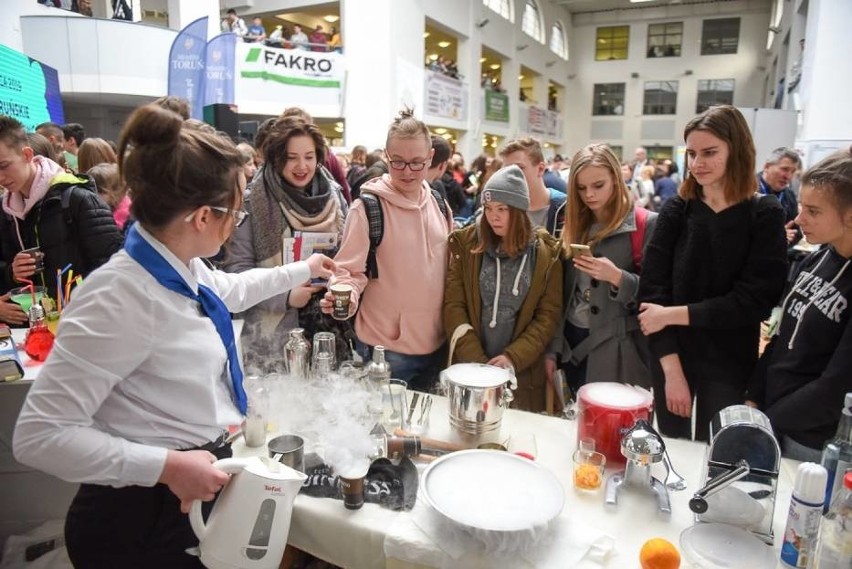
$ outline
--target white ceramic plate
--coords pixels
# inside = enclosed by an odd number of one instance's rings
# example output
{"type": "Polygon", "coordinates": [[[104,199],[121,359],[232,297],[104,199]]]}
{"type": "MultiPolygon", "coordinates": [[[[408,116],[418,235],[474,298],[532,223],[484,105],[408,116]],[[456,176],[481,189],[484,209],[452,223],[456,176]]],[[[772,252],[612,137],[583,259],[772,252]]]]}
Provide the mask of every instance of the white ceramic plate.
{"type": "Polygon", "coordinates": [[[699,523],[682,531],[680,538],[681,549],[688,561],[702,569],[774,569],[776,565],[776,556],[773,549],[745,530],[727,524],[711,523],[699,523]]]}
{"type": "Polygon", "coordinates": [[[510,453],[490,450],[468,450],[449,454],[435,461],[424,471],[421,481],[421,488],[428,503],[443,516],[464,526],[491,531],[512,531],[527,530],[548,522],[560,514],[564,504],[564,489],[554,474],[537,463],[510,453]]]}

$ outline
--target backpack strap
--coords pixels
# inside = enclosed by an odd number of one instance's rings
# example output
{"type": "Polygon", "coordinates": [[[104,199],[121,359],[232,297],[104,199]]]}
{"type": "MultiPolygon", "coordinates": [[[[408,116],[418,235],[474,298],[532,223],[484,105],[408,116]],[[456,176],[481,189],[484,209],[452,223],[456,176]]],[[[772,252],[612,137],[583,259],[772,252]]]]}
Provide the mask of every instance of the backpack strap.
{"type": "Polygon", "coordinates": [[[430,185],[430,190],[433,197],[436,201],[443,216],[446,220],[448,218],[448,214],[447,205],[444,199],[438,191],[430,185]]]}
{"type": "Polygon", "coordinates": [[[64,221],[69,227],[73,226],[73,220],[70,209],[71,194],[75,186],[74,185],[70,185],[60,190],[60,202],[64,221]]]}
{"type": "Polygon", "coordinates": [[[376,195],[365,191],[361,191],[359,198],[364,205],[369,228],[369,238],[370,246],[368,252],[366,264],[366,274],[368,278],[378,278],[378,269],[376,257],[376,249],[380,245],[383,238],[383,210],[379,199],[376,195]]]}
{"type": "Polygon", "coordinates": [[[635,212],[636,230],[630,233],[632,260],[637,272],[641,272],[642,256],[647,223],[648,210],[642,207],[635,207],[635,212]]]}

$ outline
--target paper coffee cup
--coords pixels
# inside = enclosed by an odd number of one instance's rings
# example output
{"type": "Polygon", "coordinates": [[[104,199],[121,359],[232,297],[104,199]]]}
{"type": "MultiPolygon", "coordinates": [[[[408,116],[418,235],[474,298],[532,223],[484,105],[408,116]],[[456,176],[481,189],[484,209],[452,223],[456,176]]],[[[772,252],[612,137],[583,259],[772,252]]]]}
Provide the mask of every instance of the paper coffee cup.
{"type": "Polygon", "coordinates": [[[333,296],[333,308],[332,315],[334,319],[344,320],[349,318],[349,314],[351,298],[352,288],[350,285],[341,283],[330,286],[329,289],[333,296]]]}

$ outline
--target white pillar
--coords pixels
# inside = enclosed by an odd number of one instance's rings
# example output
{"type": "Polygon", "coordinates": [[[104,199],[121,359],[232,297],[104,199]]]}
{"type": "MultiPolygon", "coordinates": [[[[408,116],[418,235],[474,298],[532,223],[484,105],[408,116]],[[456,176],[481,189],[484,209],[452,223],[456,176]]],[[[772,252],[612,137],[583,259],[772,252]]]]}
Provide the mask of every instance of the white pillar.
{"type": "Polygon", "coordinates": [[[421,0],[371,0],[369,10],[361,0],[341,0],[342,51],[346,59],[347,72],[343,108],[343,114],[346,118],[344,145],[348,148],[358,144],[366,145],[368,149],[384,148],[388,126],[399,111],[404,100],[413,98],[417,116],[423,116],[423,66],[425,17],[421,0]]]}
{"type": "MultiPolygon", "coordinates": [[[[208,16],[208,40],[220,33],[220,25],[221,19],[218,0],[168,0],[167,5],[169,24],[169,28],[176,30],[181,30],[192,22],[204,16],[208,16]]],[[[140,0],[135,0],[133,4],[134,14],[134,18],[136,15],[136,10],[139,9],[140,0]]]]}
{"type": "Polygon", "coordinates": [[[806,145],[820,141],[849,141],[852,137],[852,107],[843,102],[852,90],[852,73],[850,73],[849,55],[852,51],[852,36],[849,32],[849,25],[852,20],[852,2],[845,0],[809,0],[803,72],[800,91],[802,99],[802,127],[799,133],[799,143],[806,145]]]}

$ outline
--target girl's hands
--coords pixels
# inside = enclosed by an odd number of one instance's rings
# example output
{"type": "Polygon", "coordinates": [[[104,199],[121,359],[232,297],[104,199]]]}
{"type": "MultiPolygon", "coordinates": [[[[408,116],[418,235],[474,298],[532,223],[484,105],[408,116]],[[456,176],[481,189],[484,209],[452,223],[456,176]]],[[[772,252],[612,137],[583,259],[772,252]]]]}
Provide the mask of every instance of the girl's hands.
{"type": "Polygon", "coordinates": [[[574,266],[594,279],[609,283],[618,289],[622,283],[623,271],[616,266],[612,261],[605,257],[594,257],[587,255],[578,255],[573,257],[574,266]]]}

